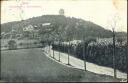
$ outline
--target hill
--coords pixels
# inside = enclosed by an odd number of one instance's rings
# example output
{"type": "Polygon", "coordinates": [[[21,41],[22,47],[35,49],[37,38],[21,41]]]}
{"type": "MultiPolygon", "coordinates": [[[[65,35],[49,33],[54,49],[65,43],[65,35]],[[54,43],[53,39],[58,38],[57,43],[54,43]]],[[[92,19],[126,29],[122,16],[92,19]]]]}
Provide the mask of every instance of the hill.
{"type": "MultiPolygon", "coordinates": [[[[105,29],[102,27],[98,25],[93,23],[94,22],[87,21],[80,19],[72,17],[66,17],[62,15],[44,15],[42,16],[30,18],[26,20],[20,21],[16,21],[2,24],[1,27],[1,32],[3,32],[7,33],[11,31],[13,27],[15,29],[17,33],[23,34],[23,28],[29,25],[36,26],[39,30],[40,36],[43,35],[44,37],[44,32],[46,32],[46,30],[44,26],[42,26],[42,24],[47,23],[51,23],[52,26],[48,27],[49,28],[52,30],[48,33],[52,33],[52,37],[54,35],[60,35],[61,33],[61,38],[63,39],[71,37],[69,38],[73,39],[71,38],[77,39],[81,39],[83,34],[86,38],[89,37],[93,37],[108,38],[112,37],[112,31],[105,29]]],[[[126,36],[126,33],[124,32],[116,32],[116,34],[117,36],[122,37],[126,36]]]]}

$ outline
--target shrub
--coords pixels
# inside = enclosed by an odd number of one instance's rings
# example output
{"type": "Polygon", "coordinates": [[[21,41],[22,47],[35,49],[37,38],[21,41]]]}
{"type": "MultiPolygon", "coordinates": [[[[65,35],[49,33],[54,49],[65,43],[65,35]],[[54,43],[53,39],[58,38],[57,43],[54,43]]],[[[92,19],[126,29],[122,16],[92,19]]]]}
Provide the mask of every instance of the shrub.
{"type": "Polygon", "coordinates": [[[22,42],[18,44],[21,46],[24,44],[22,42]]]}
{"type": "Polygon", "coordinates": [[[37,42],[32,43],[35,44],[37,44],[37,42]]]}
{"type": "Polygon", "coordinates": [[[15,49],[17,49],[17,44],[15,40],[12,40],[8,41],[9,48],[10,50],[15,49]]]}

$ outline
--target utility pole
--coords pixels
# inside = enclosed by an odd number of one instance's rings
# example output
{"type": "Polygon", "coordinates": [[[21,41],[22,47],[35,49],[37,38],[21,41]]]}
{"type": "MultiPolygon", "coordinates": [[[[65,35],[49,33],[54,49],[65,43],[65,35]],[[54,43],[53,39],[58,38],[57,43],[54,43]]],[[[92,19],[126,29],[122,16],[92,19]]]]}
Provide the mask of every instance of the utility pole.
{"type": "Polygon", "coordinates": [[[116,78],[116,69],[115,58],[116,58],[115,55],[115,32],[113,27],[113,62],[114,74],[114,78],[116,78]]]}

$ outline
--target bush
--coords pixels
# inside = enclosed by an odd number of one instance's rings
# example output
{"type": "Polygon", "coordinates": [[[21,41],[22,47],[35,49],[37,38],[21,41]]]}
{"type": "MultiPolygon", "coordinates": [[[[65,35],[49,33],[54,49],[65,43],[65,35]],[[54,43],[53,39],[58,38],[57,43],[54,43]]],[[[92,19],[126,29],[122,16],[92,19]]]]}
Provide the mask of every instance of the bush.
{"type": "Polygon", "coordinates": [[[24,44],[22,42],[18,44],[21,46],[24,44]]]}
{"type": "Polygon", "coordinates": [[[15,49],[17,49],[17,44],[15,40],[12,40],[8,41],[9,48],[10,50],[15,49]]]}
{"type": "Polygon", "coordinates": [[[37,42],[32,43],[35,44],[37,44],[37,42]]]}
{"type": "Polygon", "coordinates": [[[9,47],[7,46],[9,45],[4,45],[5,48],[9,47]]]}
{"type": "MultiPolygon", "coordinates": [[[[100,65],[105,66],[112,67],[113,69],[113,45],[109,44],[111,45],[100,45],[88,46],[89,52],[86,56],[87,60],[91,60],[90,61],[100,65]],[[90,56],[94,54],[95,52],[95,56],[90,56]],[[94,58],[96,59],[93,59],[94,58]]],[[[128,46],[116,46],[116,50],[115,48],[116,52],[115,56],[116,54],[115,58],[116,64],[116,68],[124,72],[126,72],[126,64],[127,66],[126,58],[127,54],[126,56],[126,47],[128,46]]]]}

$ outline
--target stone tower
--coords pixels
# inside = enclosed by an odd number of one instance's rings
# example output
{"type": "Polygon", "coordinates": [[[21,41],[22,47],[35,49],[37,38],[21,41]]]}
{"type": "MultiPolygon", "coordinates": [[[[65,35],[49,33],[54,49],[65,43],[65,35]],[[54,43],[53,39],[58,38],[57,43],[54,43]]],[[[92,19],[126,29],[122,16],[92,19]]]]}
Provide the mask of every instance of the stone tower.
{"type": "Polygon", "coordinates": [[[64,9],[60,9],[59,11],[59,15],[64,15],[64,9]]]}

